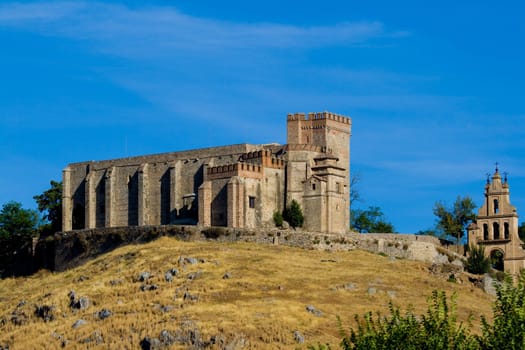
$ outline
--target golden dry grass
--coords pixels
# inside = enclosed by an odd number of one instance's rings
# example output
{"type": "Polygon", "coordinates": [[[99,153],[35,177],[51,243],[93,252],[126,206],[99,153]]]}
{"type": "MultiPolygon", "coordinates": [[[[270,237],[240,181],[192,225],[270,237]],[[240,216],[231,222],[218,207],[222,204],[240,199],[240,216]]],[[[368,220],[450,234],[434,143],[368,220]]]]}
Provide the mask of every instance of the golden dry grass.
{"type": "MultiPolygon", "coordinates": [[[[405,310],[410,304],[418,315],[426,310],[428,297],[434,289],[457,293],[459,319],[464,322],[472,315],[476,329],[480,314],[491,315],[492,298],[467,283],[463,284],[450,283],[429,274],[427,264],[412,261],[396,260],[362,251],[332,252],[243,243],[183,242],[170,238],[163,238],[147,244],[125,246],[77,268],[61,273],[40,272],[28,278],[13,278],[0,281],[0,345],[7,344],[13,349],[61,348],[64,338],[68,349],[98,348],[136,349],[145,336],[158,337],[162,330],[176,331],[187,321],[198,327],[204,341],[215,335],[221,334],[227,344],[243,338],[246,349],[293,349],[320,342],[335,345],[339,342],[337,316],[341,317],[345,326],[354,326],[354,315],[372,311],[387,314],[389,299],[405,310]],[[68,294],[71,289],[79,296],[87,296],[92,303],[87,310],[70,310],[68,294]],[[35,305],[54,305],[56,319],[46,323],[34,315],[35,305]],[[149,271],[154,275],[149,282],[158,284],[159,290],[140,292],[141,282],[134,281],[141,271],[149,271]],[[11,315],[21,299],[28,302],[18,309],[29,317],[26,324],[18,327],[11,322],[11,315]],[[182,273],[170,283],[164,280],[164,272],[171,268],[178,268],[182,273]],[[104,338],[104,344],[80,343],[96,332],[104,338]],[[202,259],[198,264],[179,266],[178,261],[181,256],[202,259]],[[96,319],[95,313],[104,308],[111,310],[112,316],[104,320],[96,319]],[[306,344],[296,344],[293,333],[296,329],[306,337],[306,344]],[[306,311],[306,305],[312,305],[324,313],[320,318],[306,311]],[[78,319],[87,320],[86,325],[73,330],[72,325],[78,319]],[[198,297],[197,301],[183,300],[184,291],[198,297]],[[193,272],[201,272],[197,279],[191,281],[186,277],[193,272]],[[161,306],[172,306],[168,313],[160,310],[161,306]],[[371,286],[378,291],[371,296],[368,292],[371,286]],[[122,284],[112,285],[110,281],[120,279],[122,284]],[[356,287],[348,289],[343,286],[351,283],[356,287]],[[79,281],[79,276],[87,276],[87,280],[79,281]],[[231,278],[222,279],[227,271],[231,278]]],[[[179,349],[188,348],[180,344],[179,349]]]]}

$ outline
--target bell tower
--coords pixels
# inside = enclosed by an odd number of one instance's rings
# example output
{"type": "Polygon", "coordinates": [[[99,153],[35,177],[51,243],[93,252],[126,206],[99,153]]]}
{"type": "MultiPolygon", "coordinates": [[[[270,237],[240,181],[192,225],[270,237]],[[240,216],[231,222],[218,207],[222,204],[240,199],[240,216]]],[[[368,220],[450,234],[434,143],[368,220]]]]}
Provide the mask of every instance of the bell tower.
{"type": "Polygon", "coordinates": [[[512,274],[517,274],[521,269],[525,268],[525,251],[522,247],[523,243],[520,239],[518,233],[518,216],[516,208],[510,203],[510,190],[506,172],[502,178],[497,165],[493,175],[488,174],[484,195],[484,203],[480,208],[478,213],[477,222],[470,225],[468,229],[468,241],[470,245],[476,244],[484,246],[486,255],[492,258],[501,258],[505,272],[512,274]]]}

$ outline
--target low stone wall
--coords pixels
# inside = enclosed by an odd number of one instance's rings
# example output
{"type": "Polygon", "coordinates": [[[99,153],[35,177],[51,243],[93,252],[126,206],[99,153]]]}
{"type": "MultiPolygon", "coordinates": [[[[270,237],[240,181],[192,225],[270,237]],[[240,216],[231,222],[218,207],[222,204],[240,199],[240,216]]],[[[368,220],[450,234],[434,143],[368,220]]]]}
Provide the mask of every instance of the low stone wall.
{"type": "Polygon", "coordinates": [[[45,268],[57,271],[62,271],[80,265],[93,258],[125,244],[149,242],[162,236],[169,236],[186,241],[198,241],[213,240],[223,242],[250,242],[262,244],[278,244],[309,249],[317,249],[337,251],[344,251],[360,249],[397,258],[416,260],[428,262],[444,262],[456,259],[454,254],[441,247],[438,239],[434,237],[396,234],[332,234],[309,232],[298,230],[262,229],[251,230],[220,227],[212,227],[204,228],[196,226],[163,225],[161,226],[139,226],[90,229],[58,233],[53,236],[39,241],[36,246],[35,263],[36,268],[45,268]]]}

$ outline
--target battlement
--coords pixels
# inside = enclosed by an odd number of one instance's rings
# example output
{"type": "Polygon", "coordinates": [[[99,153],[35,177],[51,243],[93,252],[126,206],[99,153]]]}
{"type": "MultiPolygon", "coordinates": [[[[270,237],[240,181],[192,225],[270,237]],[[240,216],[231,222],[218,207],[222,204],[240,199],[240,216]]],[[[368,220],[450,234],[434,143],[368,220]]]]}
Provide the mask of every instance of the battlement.
{"type": "Polygon", "coordinates": [[[263,168],[261,165],[257,165],[248,163],[240,162],[221,166],[208,167],[206,173],[206,179],[210,180],[226,178],[237,176],[253,178],[263,178],[263,168]]]}
{"type": "Polygon", "coordinates": [[[284,168],[285,163],[283,159],[274,155],[271,150],[260,150],[258,151],[250,152],[242,154],[239,158],[240,162],[254,163],[254,162],[264,167],[281,169],[284,168]]]}
{"type": "Polygon", "coordinates": [[[325,111],[326,112],[310,112],[306,115],[305,113],[298,113],[288,114],[287,119],[289,121],[303,121],[326,120],[331,120],[350,125],[351,123],[351,119],[345,116],[325,111]]]}
{"type": "Polygon", "coordinates": [[[327,147],[310,144],[287,144],[284,148],[285,151],[305,151],[321,153],[325,153],[329,154],[333,153],[332,149],[327,148],[327,147]]]}

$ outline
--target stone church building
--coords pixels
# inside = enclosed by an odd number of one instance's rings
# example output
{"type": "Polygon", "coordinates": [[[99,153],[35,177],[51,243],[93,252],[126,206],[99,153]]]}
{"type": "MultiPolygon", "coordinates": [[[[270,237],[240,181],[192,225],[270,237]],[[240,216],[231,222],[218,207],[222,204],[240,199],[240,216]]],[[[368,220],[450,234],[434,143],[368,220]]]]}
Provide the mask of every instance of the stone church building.
{"type": "Polygon", "coordinates": [[[525,268],[525,251],[522,247],[523,243],[519,237],[518,232],[518,214],[516,208],[510,203],[510,189],[506,175],[503,180],[497,167],[492,177],[487,179],[484,195],[485,199],[483,204],[479,210],[476,223],[472,223],[468,228],[468,243],[471,245],[480,245],[485,247],[485,254],[498,264],[500,269],[508,273],[515,275],[525,268]]]}
{"type": "Polygon", "coordinates": [[[343,233],[347,231],[349,223],[350,148],[351,118],[327,112],[289,114],[287,118],[287,145],[267,144],[262,145],[242,144],[100,161],[91,161],[69,164],[63,171],[63,231],[89,228],[177,224],[192,224],[204,226],[222,226],[234,228],[256,228],[274,226],[273,213],[281,210],[294,199],[302,206],[305,219],[304,228],[310,231],[343,233]]]}

